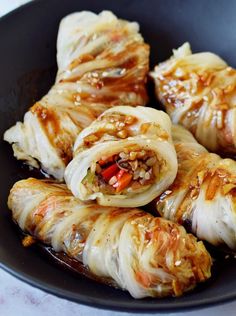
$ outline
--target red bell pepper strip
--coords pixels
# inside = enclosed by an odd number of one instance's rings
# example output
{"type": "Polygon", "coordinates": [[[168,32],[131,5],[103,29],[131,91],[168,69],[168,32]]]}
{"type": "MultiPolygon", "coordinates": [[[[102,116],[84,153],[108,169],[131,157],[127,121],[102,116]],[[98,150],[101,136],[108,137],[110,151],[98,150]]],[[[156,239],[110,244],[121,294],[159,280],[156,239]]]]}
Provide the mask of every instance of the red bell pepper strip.
{"type": "Polygon", "coordinates": [[[102,176],[104,180],[108,182],[119,170],[119,168],[115,162],[114,164],[113,164],[110,166],[104,169],[101,173],[102,176]]]}

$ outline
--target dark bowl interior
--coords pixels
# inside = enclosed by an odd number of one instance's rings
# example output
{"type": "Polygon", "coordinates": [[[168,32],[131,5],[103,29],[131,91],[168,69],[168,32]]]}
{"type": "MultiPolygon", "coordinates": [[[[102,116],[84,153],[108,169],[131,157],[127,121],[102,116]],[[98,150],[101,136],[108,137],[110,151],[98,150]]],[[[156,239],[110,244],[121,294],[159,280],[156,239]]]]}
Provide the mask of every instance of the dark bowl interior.
{"type": "MultiPolygon", "coordinates": [[[[73,0],[62,1],[54,0],[43,0],[30,3],[4,17],[0,21],[0,36],[1,40],[0,59],[0,136],[0,168],[1,172],[0,199],[1,206],[0,235],[0,258],[1,266],[12,274],[33,285],[59,296],[82,303],[105,308],[140,312],[169,311],[176,311],[191,308],[197,308],[213,304],[225,302],[236,298],[236,267],[234,259],[223,261],[221,256],[214,268],[213,277],[207,284],[199,286],[196,290],[180,298],[152,299],[134,300],[126,293],[70,273],[51,262],[36,249],[24,249],[21,245],[19,234],[11,221],[10,214],[6,204],[9,191],[14,182],[30,175],[14,158],[10,146],[2,141],[3,132],[17,121],[22,119],[24,113],[29,106],[46,92],[54,80],[56,68],[56,52],[55,45],[59,22],[62,17],[73,11],[88,10],[99,12],[104,9],[111,10],[121,18],[138,21],[141,27],[141,31],[145,39],[151,46],[151,67],[170,56],[171,50],[186,41],[190,42],[194,51],[201,51],[208,50],[218,53],[232,65],[236,66],[236,21],[235,17],[236,7],[236,1],[219,1],[215,0],[201,1],[191,0],[185,1],[177,0],[143,1],[123,0],[117,1],[101,0],[97,1],[89,0],[85,1],[73,0]]],[[[158,106],[153,99],[152,106],[158,106]]]]}

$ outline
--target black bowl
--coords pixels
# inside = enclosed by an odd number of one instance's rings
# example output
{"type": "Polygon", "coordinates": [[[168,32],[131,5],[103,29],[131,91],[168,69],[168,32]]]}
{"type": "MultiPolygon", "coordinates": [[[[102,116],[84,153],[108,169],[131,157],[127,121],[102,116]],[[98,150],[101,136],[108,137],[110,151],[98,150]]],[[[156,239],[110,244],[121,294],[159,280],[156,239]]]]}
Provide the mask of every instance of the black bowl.
{"type": "Polygon", "coordinates": [[[21,246],[19,235],[11,220],[9,211],[6,203],[9,190],[15,181],[28,176],[21,164],[14,159],[10,146],[2,141],[3,132],[17,121],[21,120],[26,109],[36,100],[45,93],[53,82],[56,68],[56,52],[55,45],[59,22],[62,17],[73,11],[90,10],[97,12],[106,9],[111,10],[121,18],[138,21],[141,26],[141,31],[145,39],[151,46],[151,67],[156,63],[170,56],[172,48],[177,47],[185,41],[190,41],[194,51],[201,51],[208,50],[218,53],[232,65],[236,65],[236,21],[235,17],[236,7],[236,1],[196,0],[183,1],[179,0],[147,1],[141,0],[137,1],[127,0],[114,1],[106,0],[95,1],[91,0],[84,1],[74,0],[61,1],[55,0],[43,0],[30,3],[14,11],[0,20],[0,37],[1,41],[0,58],[0,163],[1,177],[0,200],[1,205],[0,232],[0,257],[1,267],[23,280],[33,285],[56,295],[78,302],[104,308],[139,312],[172,311],[194,308],[225,302],[236,298],[236,266],[234,260],[219,261],[214,270],[213,277],[207,284],[199,286],[192,292],[180,298],[152,299],[133,300],[129,294],[70,273],[51,262],[36,249],[26,249],[21,246]]]}

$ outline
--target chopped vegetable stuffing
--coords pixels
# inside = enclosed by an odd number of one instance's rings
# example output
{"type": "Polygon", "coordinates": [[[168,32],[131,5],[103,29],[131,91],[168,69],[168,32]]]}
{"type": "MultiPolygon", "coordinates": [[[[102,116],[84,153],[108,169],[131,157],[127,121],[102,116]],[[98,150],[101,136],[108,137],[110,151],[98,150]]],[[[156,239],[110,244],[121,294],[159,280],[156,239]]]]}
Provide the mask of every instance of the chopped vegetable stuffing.
{"type": "Polygon", "coordinates": [[[159,176],[155,170],[159,170],[157,158],[151,150],[146,150],[140,149],[132,150],[129,152],[125,147],[124,151],[109,157],[104,157],[97,161],[95,168],[91,167],[88,171],[89,177],[84,177],[83,184],[90,188],[92,192],[98,191],[98,189],[103,192],[108,192],[114,194],[118,194],[129,188],[132,190],[136,190],[150,184],[154,181],[154,177],[159,176]]]}

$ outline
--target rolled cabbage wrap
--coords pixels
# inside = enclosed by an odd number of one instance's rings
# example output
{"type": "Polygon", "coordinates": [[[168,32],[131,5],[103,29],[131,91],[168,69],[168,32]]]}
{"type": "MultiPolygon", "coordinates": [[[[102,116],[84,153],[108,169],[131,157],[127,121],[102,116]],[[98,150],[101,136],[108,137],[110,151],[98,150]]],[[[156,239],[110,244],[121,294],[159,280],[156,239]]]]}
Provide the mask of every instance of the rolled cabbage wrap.
{"type": "Polygon", "coordinates": [[[153,297],[161,297],[170,295],[178,296],[191,289],[199,282],[207,280],[211,274],[211,258],[201,241],[198,242],[194,236],[186,233],[185,229],[181,226],[161,218],[156,218],[149,214],[138,209],[129,209],[99,206],[95,204],[84,204],[73,196],[65,185],[46,180],[39,180],[31,178],[26,180],[21,180],[14,185],[10,193],[8,203],[14,220],[24,232],[29,233],[35,240],[51,246],[57,252],[63,252],[86,267],[90,277],[100,278],[102,282],[110,280],[109,284],[113,285],[129,292],[134,298],[153,297]]]}
{"type": "Polygon", "coordinates": [[[24,160],[29,164],[37,168],[41,167],[45,171],[56,178],[62,180],[65,167],[72,158],[72,150],[75,139],[81,130],[87,126],[99,115],[105,110],[113,106],[124,104],[132,106],[145,105],[147,101],[147,97],[145,85],[149,59],[149,46],[145,44],[139,32],[139,25],[135,22],[131,22],[120,20],[109,11],[103,11],[99,15],[85,11],[71,14],[64,18],[60,24],[57,43],[57,56],[58,70],[55,84],[43,98],[30,108],[24,117],[23,123],[19,122],[4,133],[4,139],[13,145],[14,154],[17,159],[24,160]]]}
{"type": "Polygon", "coordinates": [[[161,111],[146,107],[138,107],[120,106],[106,111],[95,121],[88,127],[81,132],[76,140],[74,147],[74,157],[67,167],[65,173],[65,181],[75,196],[83,200],[97,200],[98,204],[102,205],[128,207],[134,207],[147,204],[160,194],[174,181],[177,171],[177,159],[171,136],[171,123],[167,114],[161,111]]]}
{"type": "Polygon", "coordinates": [[[187,128],[195,136],[197,140],[209,150],[213,152],[232,154],[236,154],[236,70],[230,67],[218,56],[212,53],[207,52],[192,54],[189,43],[186,43],[178,49],[173,51],[173,56],[168,60],[158,65],[151,74],[155,81],[156,93],[161,102],[163,103],[174,124],[180,124],[187,128]]]}
{"type": "Polygon", "coordinates": [[[178,171],[177,176],[174,182],[157,200],[157,210],[163,217],[183,225],[200,239],[208,241],[212,245],[230,249],[236,251],[236,161],[229,159],[223,159],[218,155],[210,153],[202,146],[196,142],[191,133],[179,126],[174,126],[172,135],[178,158],[178,171]]]}

